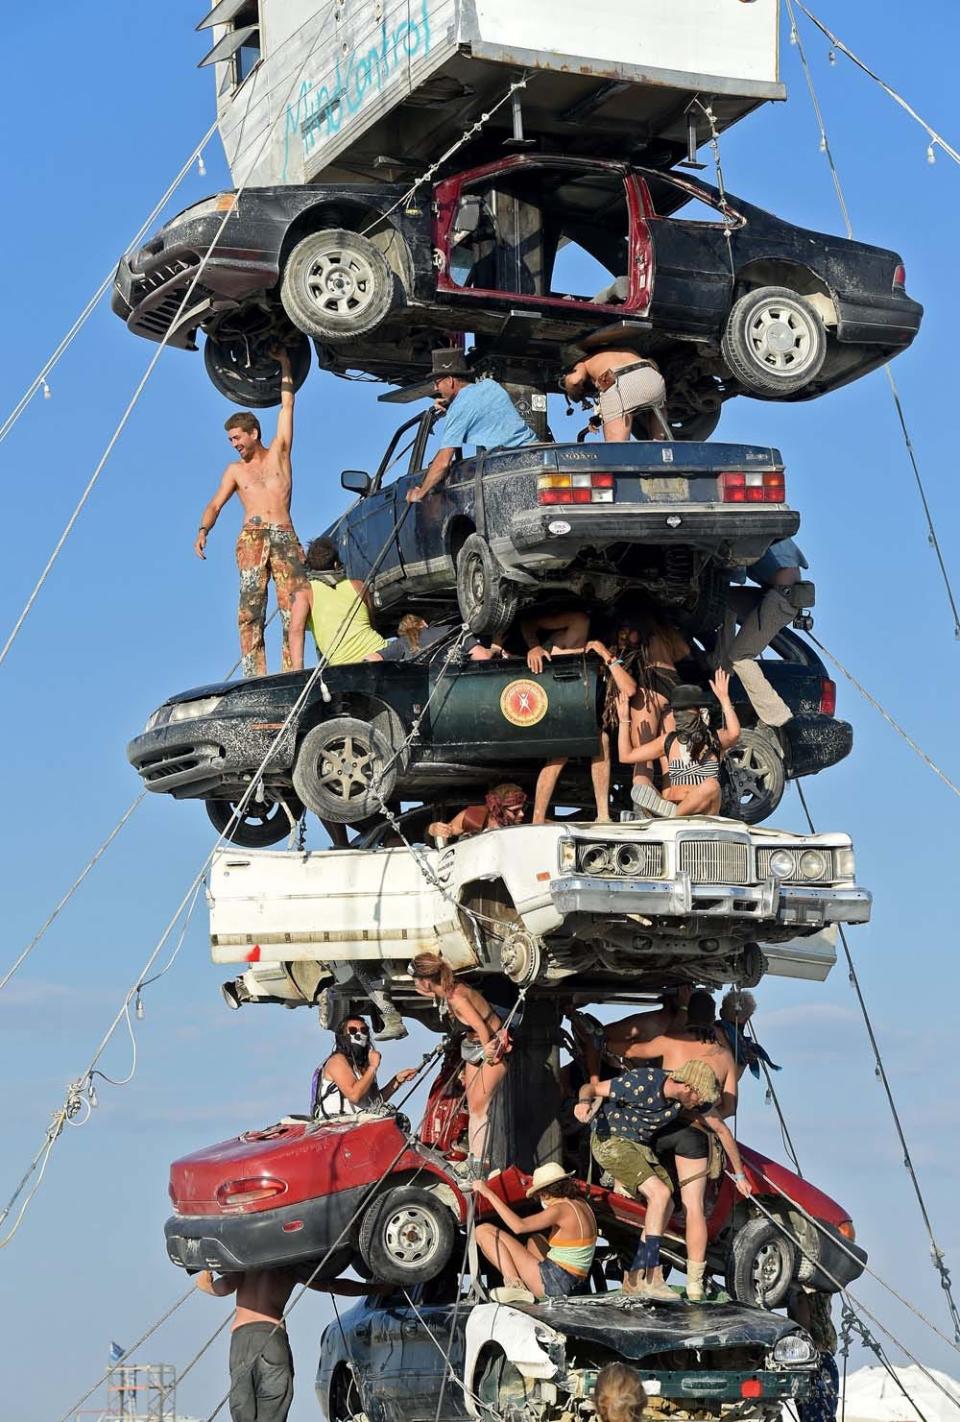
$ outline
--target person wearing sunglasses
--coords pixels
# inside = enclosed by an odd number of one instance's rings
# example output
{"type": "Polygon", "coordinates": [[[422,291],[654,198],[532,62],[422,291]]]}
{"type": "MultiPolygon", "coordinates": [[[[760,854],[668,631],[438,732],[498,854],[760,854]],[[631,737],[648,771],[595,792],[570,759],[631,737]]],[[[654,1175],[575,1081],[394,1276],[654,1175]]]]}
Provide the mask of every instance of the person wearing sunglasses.
{"type": "Polygon", "coordinates": [[[358,1114],[388,1100],[397,1088],[417,1075],[414,1068],[400,1069],[382,1089],[377,1082],[377,1073],[381,1060],[381,1053],[371,1046],[369,1026],[360,1016],[350,1016],[336,1028],[334,1050],[315,1072],[311,1090],[311,1116],[320,1120],[358,1114]]]}

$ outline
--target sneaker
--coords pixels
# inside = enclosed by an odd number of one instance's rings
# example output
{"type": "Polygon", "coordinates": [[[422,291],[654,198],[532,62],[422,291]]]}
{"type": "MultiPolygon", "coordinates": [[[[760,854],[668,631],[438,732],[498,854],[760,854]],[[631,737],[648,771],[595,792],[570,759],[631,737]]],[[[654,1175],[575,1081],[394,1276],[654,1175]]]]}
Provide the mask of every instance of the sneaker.
{"type": "Polygon", "coordinates": [[[631,799],[635,808],[659,818],[668,818],[675,817],[677,813],[677,805],[665,799],[650,785],[644,782],[638,782],[633,785],[631,792],[631,799]]]}
{"type": "Polygon", "coordinates": [[[374,1041],[389,1041],[403,1039],[409,1035],[401,1014],[397,1010],[385,1011],[381,1014],[382,1024],[379,1030],[374,1032],[374,1041]]]}

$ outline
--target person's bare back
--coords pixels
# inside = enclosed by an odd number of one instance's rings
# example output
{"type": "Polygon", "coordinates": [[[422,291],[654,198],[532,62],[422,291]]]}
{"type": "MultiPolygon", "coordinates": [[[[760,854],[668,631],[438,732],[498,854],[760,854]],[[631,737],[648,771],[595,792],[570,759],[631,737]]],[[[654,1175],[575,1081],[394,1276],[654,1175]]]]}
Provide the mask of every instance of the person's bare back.
{"type": "Polygon", "coordinates": [[[250,1323],[282,1324],[284,1310],[298,1279],[294,1270],[285,1268],[253,1269],[243,1272],[224,1274],[216,1278],[209,1269],[200,1272],[196,1285],[204,1292],[217,1297],[225,1297],[236,1292],[236,1307],[232,1327],[233,1331],[250,1323]]]}
{"type": "Polygon", "coordinates": [[[716,1040],[703,1040],[697,1029],[681,1028],[627,1048],[625,1055],[628,1060],[660,1058],[663,1071],[675,1070],[692,1060],[701,1060],[711,1067],[720,1084],[723,1097],[718,1109],[721,1115],[730,1115],[736,1106],[738,1091],[738,1075],[733,1057],[726,1045],[716,1040]]]}

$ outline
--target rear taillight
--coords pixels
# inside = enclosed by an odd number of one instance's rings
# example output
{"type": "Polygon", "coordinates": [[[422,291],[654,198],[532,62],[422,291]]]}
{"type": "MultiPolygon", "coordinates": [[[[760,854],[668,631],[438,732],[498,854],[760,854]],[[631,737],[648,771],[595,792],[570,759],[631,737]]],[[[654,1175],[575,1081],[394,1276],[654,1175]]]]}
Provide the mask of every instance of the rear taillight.
{"type": "Polygon", "coordinates": [[[758,1378],[748,1378],[741,1381],[740,1388],[740,1394],[743,1399],[758,1399],[763,1397],[763,1382],[758,1378]]]}
{"type": "Polygon", "coordinates": [[[271,1177],[245,1178],[229,1181],[219,1186],[216,1192],[216,1200],[223,1208],[237,1208],[278,1196],[286,1191],[286,1183],[271,1177]]]}
{"type": "Polygon", "coordinates": [[[786,500],[785,487],[785,474],[781,471],[750,471],[748,472],[727,472],[720,475],[720,494],[722,502],[739,502],[782,503],[786,500]]]}
{"type": "Polygon", "coordinates": [[[541,505],[588,503],[613,503],[615,499],[614,489],[615,479],[613,473],[600,473],[579,472],[546,474],[538,476],[537,487],[537,501],[541,505]]]}
{"type": "Polygon", "coordinates": [[[906,280],[905,266],[899,263],[894,270],[892,285],[894,289],[905,290],[906,280]]]}
{"type": "Polygon", "coordinates": [[[836,709],[836,683],[824,676],[820,683],[820,713],[827,716],[834,716],[836,709]]]}
{"type": "Polygon", "coordinates": [[[847,1219],[840,1222],[838,1226],[838,1232],[846,1239],[851,1242],[855,1242],[856,1236],[855,1228],[852,1220],[847,1219]]]}

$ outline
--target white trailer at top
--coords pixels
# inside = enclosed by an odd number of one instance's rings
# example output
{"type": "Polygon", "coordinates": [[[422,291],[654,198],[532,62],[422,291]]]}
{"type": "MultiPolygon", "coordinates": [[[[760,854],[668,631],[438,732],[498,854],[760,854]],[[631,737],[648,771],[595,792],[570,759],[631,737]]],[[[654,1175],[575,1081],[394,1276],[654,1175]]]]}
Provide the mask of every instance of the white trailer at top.
{"type": "Polygon", "coordinates": [[[462,151],[466,166],[501,152],[504,142],[534,141],[553,151],[631,158],[665,167],[692,152],[711,132],[706,107],[722,130],[765,101],[786,98],[778,76],[778,0],[455,0],[220,0],[201,23],[215,42],[203,62],[215,68],[221,134],[235,184],[301,184],[323,179],[401,178],[433,162],[527,73],[520,114],[507,102],[462,151]]]}

